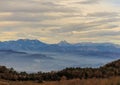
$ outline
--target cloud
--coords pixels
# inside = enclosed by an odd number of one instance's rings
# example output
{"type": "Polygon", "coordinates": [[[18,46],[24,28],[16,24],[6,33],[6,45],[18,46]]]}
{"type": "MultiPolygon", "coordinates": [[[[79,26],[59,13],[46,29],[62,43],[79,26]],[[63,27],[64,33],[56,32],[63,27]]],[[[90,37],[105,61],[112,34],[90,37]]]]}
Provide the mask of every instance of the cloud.
{"type": "Polygon", "coordinates": [[[58,29],[53,29],[52,31],[60,33],[64,33],[69,32],[76,31],[80,32],[78,31],[88,31],[102,29],[111,29],[117,27],[119,27],[119,25],[113,23],[115,22],[115,23],[120,21],[120,19],[118,18],[109,18],[107,19],[97,20],[89,22],[83,23],[79,24],[81,23],[75,23],[74,25],[74,23],[70,25],[69,23],[69,25],[65,25],[62,27],[58,29]],[[110,22],[110,26],[109,24],[110,22]]]}
{"type": "Polygon", "coordinates": [[[76,3],[83,4],[95,4],[100,2],[100,0],[83,0],[85,1],[78,2],[76,3]]]}
{"type": "Polygon", "coordinates": [[[3,17],[0,18],[0,21],[17,21],[30,22],[35,22],[49,19],[56,19],[56,17],[52,16],[51,17],[40,13],[35,14],[33,13],[13,13],[15,14],[11,14],[11,16],[7,16],[3,17]]]}
{"type": "Polygon", "coordinates": [[[114,43],[118,43],[117,39],[119,38],[120,34],[119,30],[120,26],[120,11],[118,8],[118,4],[117,0],[113,1],[114,0],[0,0],[0,32],[1,37],[0,39],[1,41],[13,39],[27,38],[36,39],[42,40],[49,43],[55,43],[61,40],[67,40],[70,42],[103,42],[110,41],[114,43]]]}
{"type": "Polygon", "coordinates": [[[87,16],[92,17],[109,17],[107,18],[115,17],[119,17],[119,13],[115,12],[98,12],[96,13],[92,13],[87,15],[87,16]]]}
{"type": "Polygon", "coordinates": [[[41,12],[39,13],[44,12],[48,12],[46,13],[51,12],[69,12],[70,14],[71,11],[75,11],[74,10],[67,8],[63,7],[65,6],[57,5],[53,2],[41,2],[43,1],[36,2],[29,0],[24,0],[26,1],[20,0],[21,1],[15,0],[10,1],[8,0],[3,0],[5,1],[1,1],[0,6],[0,12],[32,12],[30,13],[37,12],[41,12]]]}

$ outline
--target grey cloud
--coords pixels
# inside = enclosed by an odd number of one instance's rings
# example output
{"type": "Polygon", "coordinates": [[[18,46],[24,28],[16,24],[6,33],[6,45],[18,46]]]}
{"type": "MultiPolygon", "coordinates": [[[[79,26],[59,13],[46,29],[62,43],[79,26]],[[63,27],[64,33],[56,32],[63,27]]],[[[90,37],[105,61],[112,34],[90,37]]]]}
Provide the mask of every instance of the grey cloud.
{"type": "Polygon", "coordinates": [[[25,1],[21,0],[20,1],[16,0],[11,0],[13,1],[9,0],[3,0],[5,1],[2,0],[0,4],[0,12],[33,12],[31,13],[36,12],[41,12],[39,13],[44,12],[49,12],[47,13],[52,12],[69,12],[70,13],[76,11],[73,9],[67,8],[61,5],[56,4],[53,2],[34,2],[34,3],[28,0],[25,1]]]}
{"type": "MultiPolygon", "coordinates": [[[[82,18],[82,15],[74,15],[71,13],[63,13],[63,15],[56,16],[54,15],[50,16],[48,12],[48,15],[47,15],[43,13],[28,13],[20,12],[17,12],[13,13],[11,14],[13,15],[0,17],[0,21],[17,21],[30,22],[38,22],[46,20],[50,20],[48,21],[53,20],[60,19],[74,17],[80,17],[81,16],[82,18]]],[[[55,13],[54,11],[53,14],[55,13]]]]}
{"type": "MultiPolygon", "coordinates": [[[[39,22],[34,22],[34,19],[30,20],[32,21],[27,20],[30,22],[23,22],[19,24],[1,27],[1,30],[3,27],[3,30],[17,30],[21,28],[28,28],[39,29],[44,28],[45,29],[55,27],[53,28],[57,27],[58,28],[59,26],[59,29],[51,29],[52,32],[57,33],[63,33],[75,31],[87,31],[97,29],[112,29],[118,27],[119,27],[116,23],[115,25],[115,21],[116,22],[119,22],[120,20],[119,18],[109,18],[107,19],[97,20],[87,23],[72,24],[68,24],[63,26],[63,25],[56,24],[42,23],[42,24],[39,22]],[[107,27],[105,28],[101,28],[98,26],[102,26],[100,25],[104,25],[107,27]],[[113,21],[114,23],[114,25],[113,23],[112,25],[113,21]]],[[[25,21],[23,20],[25,19],[21,20],[21,21],[25,21]]]]}
{"type": "Polygon", "coordinates": [[[117,25],[109,25],[108,28],[110,29],[120,27],[117,25]]]}
{"type": "Polygon", "coordinates": [[[119,15],[119,13],[115,12],[98,12],[96,13],[89,14],[86,16],[93,17],[111,17],[109,18],[114,17],[118,17],[119,15]]]}
{"type": "Polygon", "coordinates": [[[118,26],[117,24],[113,25],[115,24],[111,25],[113,24],[109,25],[107,24],[114,22],[119,22],[120,20],[119,18],[110,18],[112,19],[107,18],[109,19],[97,20],[99,21],[94,21],[87,23],[74,24],[63,26],[59,29],[57,29],[51,30],[58,33],[63,33],[75,31],[89,31],[95,29],[100,29],[100,28],[99,26],[104,25],[108,27],[106,28],[102,28],[103,29],[111,29],[115,27],[119,27],[118,26]]]}
{"type": "Polygon", "coordinates": [[[56,3],[49,1],[51,2],[44,2],[40,3],[43,5],[50,6],[63,6],[65,5],[60,5],[56,3]]]}
{"type": "MultiPolygon", "coordinates": [[[[0,21],[17,21],[30,22],[38,22],[46,20],[50,20],[48,21],[52,20],[61,19],[75,17],[83,17],[83,16],[79,14],[80,15],[75,15],[71,13],[63,13],[63,15],[56,16],[57,14],[51,16],[51,14],[50,16],[48,12],[48,15],[43,13],[29,13],[19,12],[15,12],[13,13],[11,14],[13,15],[0,17],[0,21]]],[[[55,13],[54,11],[53,14],[55,13]]]]}
{"type": "Polygon", "coordinates": [[[100,0],[84,0],[86,1],[76,2],[79,4],[95,4],[100,2],[100,0]]]}
{"type": "Polygon", "coordinates": [[[51,20],[51,19],[57,19],[57,17],[52,16],[50,17],[51,16],[43,15],[43,14],[40,14],[40,15],[34,15],[34,12],[33,15],[30,15],[25,13],[14,13],[13,15],[10,16],[0,17],[0,21],[22,21],[25,22],[28,21],[28,22],[38,22],[38,21],[43,21],[43,20],[51,20]],[[34,15],[34,16],[33,15],[34,15]]]}
{"type": "Polygon", "coordinates": [[[51,39],[51,36],[53,38],[57,37],[56,33],[46,34],[47,33],[34,32],[28,34],[24,32],[20,33],[17,33],[16,36],[20,38],[20,37],[25,38],[25,37],[38,38],[38,37],[41,38],[42,37],[43,38],[47,38],[51,39]]]}
{"type": "Polygon", "coordinates": [[[91,32],[93,33],[90,32],[86,35],[90,35],[87,37],[102,37],[115,36],[113,37],[120,35],[120,31],[115,32],[113,31],[101,31],[97,32],[91,32]]]}
{"type": "MultiPolygon", "coordinates": [[[[20,24],[14,25],[8,26],[10,25],[2,27],[0,25],[0,31],[16,31],[23,30],[27,28],[36,30],[41,29],[55,28],[56,26],[56,28],[60,26],[56,25],[47,25],[36,23],[31,23],[33,22],[29,23],[27,23],[25,22],[20,24]]],[[[30,31],[30,30],[29,29],[29,31],[30,31]]]]}

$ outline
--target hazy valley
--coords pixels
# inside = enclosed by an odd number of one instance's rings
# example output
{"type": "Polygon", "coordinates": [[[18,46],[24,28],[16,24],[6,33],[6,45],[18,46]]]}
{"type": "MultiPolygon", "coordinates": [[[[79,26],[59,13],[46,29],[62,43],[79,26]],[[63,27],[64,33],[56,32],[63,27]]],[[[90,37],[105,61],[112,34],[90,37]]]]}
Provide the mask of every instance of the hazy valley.
{"type": "Polygon", "coordinates": [[[60,43],[54,44],[47,44],[37,40],[33,40],[25,39],[26,40],[21,39],[20,40],[14,41],[12,41],[0,42],[0,61],[0,65],[4,65],[8,67],[13,67],[15,70],[20,71],[34,72],[41,71],[45,71],[59,70],[63,69],[67,67],[98,67],[103,65],[109,62],[116,60],[120,58],[120,46],[118,45],[113,44],[109,43],[81,43],[71,44],[65,41],[61,41],[60,43]]]}

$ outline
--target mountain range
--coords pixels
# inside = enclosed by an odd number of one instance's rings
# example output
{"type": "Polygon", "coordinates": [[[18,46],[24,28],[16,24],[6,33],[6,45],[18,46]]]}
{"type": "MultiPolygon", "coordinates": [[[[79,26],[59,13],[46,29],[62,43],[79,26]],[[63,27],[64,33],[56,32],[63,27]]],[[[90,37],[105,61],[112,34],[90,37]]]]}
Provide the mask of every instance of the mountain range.
{"type": "Polygon", "coordinates": [[[18,39],[20,40],[12,41],[8,41],[0,42],[0,49],[3,50],[29,50],[27,51],[31,50],[46,51],[71,51],[69,50],[74,51],[74,50],[77,51],[86,50],[86,51],[90,50],[93,51],[112,51],[119,52],[120,46],[115,44],[109,43],[77,43],[73,44],[69,43],[68,42],[64,40],[65,41],[60,41],[59,43],[55,44],[50,44],[44,43],[38,40],[22,39],[18,39]]]}
{"type": "Polygon", "coordinates": [[[62,41],[56,44],[50,44],[44,43],[38,40],[22,39],[18,39],[20,40],[12,41],[8,41],[0,42],[0,50],[6,50],[21,51],[33,51],[48,52],[53,52],[72,53],[84,55],[97,55],[106,54],[106,52],[108,56],[108,53],[110,57],[112,53],[112,56],[117,56],[115,55],[120,54],[120,46],[115,44],[109,43],[77,43],[73,44],[69,43],[66,41],[62,41]]]}
{"type": "Polygon", "coordinates": [[[60,43],[54,44],[49,44],[42,42],[38,40],[20,39],[19,40],[13,41],[8,41],[0,42],[0,65],[4,65],[10,67],[14,67],[16,70],[21,71],[40,71],[38,70],[45,71],[58,70],[62,69],[66,67],[74,67],[78,66],[85,67],[97,67],[107,63],[108,62],[118,59],[120,59],[120,46],[115,44],[109,43],[78,43],[72,44],[74,43],[68,43],[66,40],[58,42],[60,43]],[[22,65],[21,63],[22,61],[22,65]]]}

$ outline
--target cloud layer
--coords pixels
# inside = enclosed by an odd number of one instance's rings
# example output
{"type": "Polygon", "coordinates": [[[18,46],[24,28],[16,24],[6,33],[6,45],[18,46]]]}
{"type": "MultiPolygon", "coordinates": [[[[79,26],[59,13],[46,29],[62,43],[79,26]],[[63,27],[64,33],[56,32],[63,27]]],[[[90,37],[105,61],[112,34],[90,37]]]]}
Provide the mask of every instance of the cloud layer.
{"type": "Polygon", "coordinates": [[[73,43],[80,42],[105,42],[120,43],[119,38],[120,40],[120,1],[118,0],[0,0],[0,39],[1,41],[18,39],[23,38],[38,39],[42,41],[50,43],[54,43],[58,42],[62,40],[66,40],[73,43]]]}

